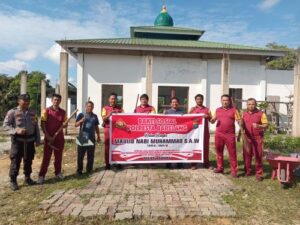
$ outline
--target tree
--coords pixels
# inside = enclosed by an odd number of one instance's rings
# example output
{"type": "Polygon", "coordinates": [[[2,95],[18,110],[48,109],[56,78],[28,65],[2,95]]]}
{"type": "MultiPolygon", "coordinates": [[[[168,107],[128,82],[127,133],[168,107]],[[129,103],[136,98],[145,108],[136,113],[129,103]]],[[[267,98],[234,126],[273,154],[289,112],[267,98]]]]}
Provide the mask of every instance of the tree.
{"type": "Polygon", "coordinates": [[[50,84],[50,81],[46,79],[46,74],[39,71],[32,71],[32,72],[28,74],[27,81],[27,91],[28,93],[31,97],[30,107],[35,111],[37,115],[40,115],[40,108],[41,98],[40,100],[41,92],[41,82],[42,80],[46,80],[46,90],[53,90],[53,89],[50,84]]]}
{"type": "Polygon", "coordinates": [[[274,42],[275,43],[270,43],[265,46],[268,47],[268,48],[276,50],[282,50],[287,52],[287,55],[279,58],[271,59],[268,63],[267,61],[266,67],[267,69],[286,70],[292,70],[294,67],[296,60],[296,54],[295,49],[289,48],[288,47],[284,45],[280,45],[274,42]]]}
{"type": "MultiPolygon", "coordinates": [[[[8,75],[4,74],[0,74],[0,105],[1,103],[0,112],[0,118],[2,121],[7,111],[12,108],[17,106],[17,100],[20,93],[20,86],[21,74],[25,71],[20,71],[17,75],[13,77],[9,77],[8,75]]],[[[40,115],[40,106],[41,98],[40,100],[41,90],[41,80],[46,79],[46,74],[38,71],[33,71],[27,75],[27,91],[31,98],[30,107],[35,111],[37,115],[40,115]]],[[[48,80],[46,80],[46,88],[49,93],[54,91],[48,80]]]]}
{"type": "Polygon", "coordinates": [[[13,78],[5,74],[0,74],[0,106],[1,104],[0,111],[0,119],[2,120],[4,117],[7,111],[10,107],[13,107],[13,102],[11,102],[9,97],[11,93],[9,87],[13,80],[13,78]]]}

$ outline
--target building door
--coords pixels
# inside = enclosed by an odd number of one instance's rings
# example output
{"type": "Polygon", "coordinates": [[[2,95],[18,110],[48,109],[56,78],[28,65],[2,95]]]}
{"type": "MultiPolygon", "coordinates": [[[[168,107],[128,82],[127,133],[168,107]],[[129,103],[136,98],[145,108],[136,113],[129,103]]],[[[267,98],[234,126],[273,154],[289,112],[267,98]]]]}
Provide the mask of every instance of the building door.
{"type": "Polygon", "coordinates": [[[102,87],[102,107],[106,105],[108,105],[108,98],[111,92],[112,93],[116,93],[118,97],[117,98],[117,104],[120,106],[124,105],[123,104],[123,85],[109,85],[103,84],[102,87]]]}
{"type": "Polygon", "coordinates": [[[188,108],[188,97],[189,87],[185,87],[167,86],[159,86],[158,89],[158,113],[161,113],[166,109],[170,108],[170,100],[172,97],[176,97],[179,99],[180,103],[180,108],[186,112],[188,111],[187,106],[188,108]]]}
{"type": "Polygon", "coordinates": [[[230,88],[229,90],[229,94],[232,98],[234,102],[236,109],[241,110],[242,108],[242,88],[230,88]]]}

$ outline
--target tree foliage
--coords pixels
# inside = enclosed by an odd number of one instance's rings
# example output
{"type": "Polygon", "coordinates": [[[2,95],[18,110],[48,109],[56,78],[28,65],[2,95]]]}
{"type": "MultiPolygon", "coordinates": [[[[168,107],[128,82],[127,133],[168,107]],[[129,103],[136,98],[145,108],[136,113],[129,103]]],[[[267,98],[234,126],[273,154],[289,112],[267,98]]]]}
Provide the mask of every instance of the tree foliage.
{"type": "Polygon", "coordinates": [[[282,50],[287,52],[287,55],[279,58],[271,59],[268,63],[267,61],[266,67],[267,69],[282,70],[292,70],[294,67],[296,60],[296,53],[295,49],[290,48],[284,45],[280,45],[276,43],[270,43],[265,46],[271,49],[278,50],[282,50]]]}
{"type": "MultiPolygon", "coordinates": [[[[5,115],[8,110],[17,106],[17,99],[20,92],[20,85],[21,75],[24,71],[20,71],[16,76],[12,77],[5,74],[0,74],[0,105],[1,103],[0,112],[0,118],[2,121],[5,115]]],[[[46,79],[46,74],[38,71],[33,71],[27,74],[27,91],[31,98],[30,106],[39,116],[40,112],[40,106],[41,98],[40,100],[41,90],[41,80],[46,79]]],[[[53,92],[53,89],[50,84],[48,79],[46,83],[47,92],[53,92]]]]}

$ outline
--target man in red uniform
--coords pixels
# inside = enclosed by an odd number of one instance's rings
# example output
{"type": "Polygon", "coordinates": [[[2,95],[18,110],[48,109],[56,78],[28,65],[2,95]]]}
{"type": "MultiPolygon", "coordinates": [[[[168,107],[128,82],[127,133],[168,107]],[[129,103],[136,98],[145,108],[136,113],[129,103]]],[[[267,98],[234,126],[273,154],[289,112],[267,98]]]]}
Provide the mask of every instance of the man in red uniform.
{"type": "Polygon", "coordinates": [[[246,137],[247,137],[250,148],[248,150],[244,144],[243,147],[244,167],[246,176],[252,176],[252,170],[251,166],[252,156],[254,155],[255,160],[256,164],[256,177],[257,181],[262,181],[263,169],[263,140],[264,130],[268,127],[268,123],[266,115],[261,111],[257,109],[257,104],[255,98],[249,98],[247,101],[247,111],[244,112],[242,116],[242,124],[244,128],[246,137]]]}
{"type": "Polygon", "coordinates": [[[217,109],[215,114],[211,120],[212,124],[217,121],[215,137],[215,144],[217,160],[217,168],[213,171],[216,173],[223,173],[224,171],[223,163],[224,147],[226,145],[229,154],[229,158],[231,169],[231,176],[235,178],[237,177],[237,173],[238,169],[237,162],[236,143],[235,138],[235,121],[240,121],[239,115],[237,111],[234,107],[230,107],[230,95],[221,95],[221,101],[222,107],[217,109]]]}
{"type": "MultiPolygon", "coordinates": [[[[209,128],[208,123],[211,119],[212,118],[210,109],[204,106],[203,104],[204,96],[200,94],[198,94],[195,96],[196,106],[191,108],[189,112],[191,114],[204,114],[203,117],[205,118],[204,137],[205,135],[204,142],[204,166],[205,168],[209,168],[210,167],[209,158],[209,137],[210,139],[209,128]]],[[[196,165],[194,164],[192,164],[192,169],[194,170],[196,169],[196,165]]]]}
{"type": "Polygon", "coordinates": [[[104,122],[104,128],[105,146],[105,159],[106,169],[110,169],[109,158],[109,146],[110,142],[109,135],[109,130],[110,126],[109,121],[110,116],[114,113],[122,113],[123,111],[122,107],[118,106],[117,103],[117,94],[115,93],[111,93],[108,99],[109,105],[103,107],[101,115],[104,122]]]}
{"type": "Polygon", "coordinates": [[[156,113],[155,108],[152,106],[148,104],[149,98],[147,94],[142,94],[140,97],[140,101],[141,103],[139,107],[138,105],[134,111],[134,113],[156,113]]]}
{"type": "Polygon", "coordinates": [[[55,138],[53,138],[58,130],[62,126],[66,127],[68,125],[63,123],[67,120],[66,112],[62,109],[59,106],[61,102],[61,96],[58,94],[53,94],[51,101],[52,101],[52,106],[45,109],[42,114],[41,119],[41,127],[45,135],[44,148],[43,158],[39,174],[39,178],[37,182],[39,184],[43,184],[48,168],[53,150],[54,152],[54,165],[56,178],[63,179],[63,176],[61,172],[62,162],[62,157],[64,145],[64,137],[63,130],[60,131],[55,138]]]}

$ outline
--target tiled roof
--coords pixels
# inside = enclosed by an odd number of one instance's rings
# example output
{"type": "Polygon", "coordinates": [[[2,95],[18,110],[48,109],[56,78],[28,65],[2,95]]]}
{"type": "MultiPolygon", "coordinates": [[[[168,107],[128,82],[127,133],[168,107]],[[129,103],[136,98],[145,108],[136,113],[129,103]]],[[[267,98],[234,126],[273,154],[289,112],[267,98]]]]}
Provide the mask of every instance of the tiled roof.
{"type": "Polygon", "coordinates": [[[62,45],[70,45],[75,44],[98,45],[117,45],[140,46],[146,46],[169,47],[178,47],[197,48],[201,49],[202,48],[221,49],[244,50],[250,50],[267,51],[269,52],[274,51],[278,52],[277,50],[273,50],[268,48],[257,47],[235,44],[230,44],[215,42],[204,41],[182,40],[171,40],[159,39],[137,38],[114,38],[110,39],[90,39],[68,40],[60,40],[56,42],[62,45]]]}

